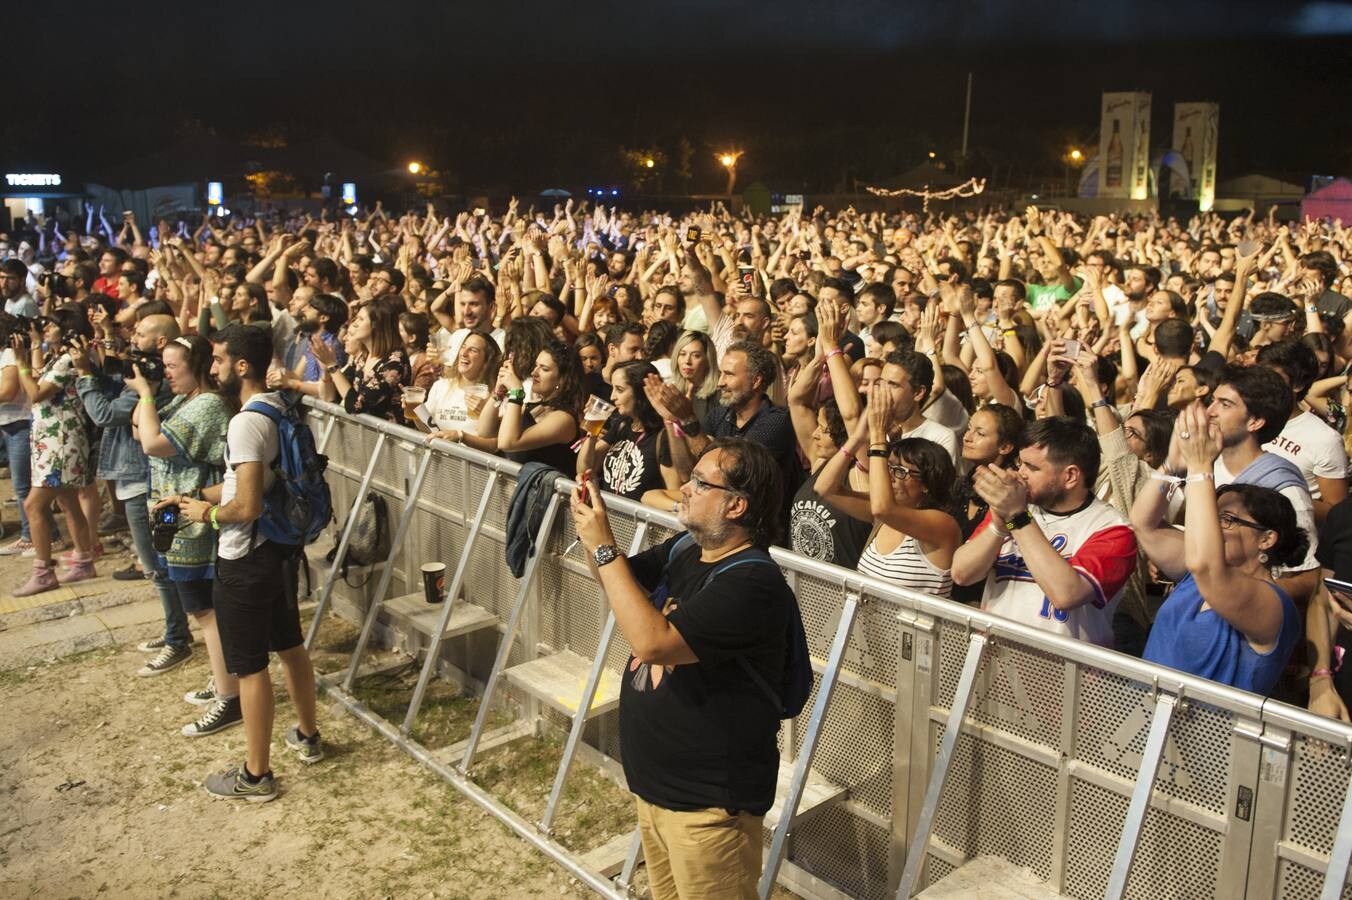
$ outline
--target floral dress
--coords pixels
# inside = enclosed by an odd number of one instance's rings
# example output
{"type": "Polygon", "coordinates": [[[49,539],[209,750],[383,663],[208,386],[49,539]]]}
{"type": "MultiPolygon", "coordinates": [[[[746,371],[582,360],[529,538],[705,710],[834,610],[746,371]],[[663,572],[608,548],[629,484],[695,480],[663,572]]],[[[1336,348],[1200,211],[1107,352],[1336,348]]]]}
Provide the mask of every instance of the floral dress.
{"type": "Polygon", "coordinates": [[[405,423],[402,401],[402,389],[412,384],[412,371],[406,352],[402,349],[396,349],[377,362],[369,376],[364,370],[365,359],[353,357],[343,372],[351,387],[343,399],[344,408],[350,414],[367,414],[399,424],[405,423]]]}
{"type": "Polygon", "coordinates": [[[57,391],[47,399],[33,404],[30,440],[33,485],[50,488],[80,488],[90,484],[93,471],[91,464],[91,447],[82,406],[76,391],[77,373],[68,354],[63,353],[47,363],[39,374],[37,382],[57,385],[57,391]]]}

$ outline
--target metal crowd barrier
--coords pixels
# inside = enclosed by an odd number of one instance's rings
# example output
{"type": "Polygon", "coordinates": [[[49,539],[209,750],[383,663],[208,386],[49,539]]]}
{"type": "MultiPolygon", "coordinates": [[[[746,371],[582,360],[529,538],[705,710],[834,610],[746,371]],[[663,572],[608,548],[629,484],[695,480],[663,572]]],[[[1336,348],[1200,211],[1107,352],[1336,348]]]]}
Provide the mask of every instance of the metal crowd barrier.
{"type": "MultiPolygon", "coordinates": [[[[773,553],[797,593],[818,676],[805,714],[781,728],[783,759],[777,803],[766,820],[766,864],[761,896],[777,881],[803,897],[911,897],[977,857],[998,856],[1037,875],[1053,891],[1076,897],[1352,898],[1346,883],[1352,849],[1352,728],[1299,709],[887,584],[778,549],[773,553]]],[[[438,441],[429,447],[418,433],[308,400],[312,423],[329,457],[335,509],[343,518],[374,490],[387,499],[396,532],[345,674],[320,681],[340,702],[605,897],[626,897],[642,852],[635,836],[588,854],[572,853],[552,838],[551,827],[568,771],[583,743],[617,761],[618,679],[629,650],[578,551],[566,552],[574,536],[561,480],[523,579],[512,579],[504,562],[505,518],[518,467],[508,461],[438,441]],[[476,752],[554,724],[568,737],[542,820],[530,824],[468,778],[476,752]],[[373,631],[382,618],[389,628],[426,635],[421,673],[404,720],[396,726],[370,711],[350,693],[373,631]],[[471,735],[451,748],[425,748],[409,737],[430,677],[446,663],[484,696],[471,735]],[[423,603],[418,565],[431,559],[455,564],[445,604],[423,603]],[[519,720],[496,731],[485,726],[490,705],[508,688],[518,700],[519,720]]],[[[662,541],[678,527],[671,515],[608,497],[616,539],[633,551],[662,541]]],[[[323,580],[308,640],[312,642],[331,603],[337,563],[323,580]]],[[[341,533],[337,560],[351,535],[341,533]]]]}

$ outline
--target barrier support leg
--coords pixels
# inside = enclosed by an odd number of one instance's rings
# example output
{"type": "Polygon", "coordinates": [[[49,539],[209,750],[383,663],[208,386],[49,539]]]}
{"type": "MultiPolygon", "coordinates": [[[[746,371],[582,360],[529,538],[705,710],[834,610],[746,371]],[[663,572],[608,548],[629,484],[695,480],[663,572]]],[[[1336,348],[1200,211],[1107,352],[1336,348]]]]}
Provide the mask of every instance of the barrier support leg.
{"type": "Polygon", "coordinates": [[[633,835],[623,868],[615,883],[618,888],[632,895],[633,891],[633,877],[639,863],[642,859],[643,854],[641,836],[641,831],[636,827],[633,835]]]}
{"type": "Polygon", "coordinates": [[[805,736],[796,758],[793,773],[758,886],[758,894],[761,900],[766,900],[772,891],[782,862],[793,820],[798,808],[823,727],[828,707],[838,680],[839,670],[851,635],[861,598],[858,593],[847,592],[838,627],[833,639],[827,662],[809,718],[805,736]]]}
{"type": "Polygon", "coordinates": [[[1172,695],[1158,694],[1140,766],[1105,892],[1106,900],[1119,900],[1124,896],[1134,856],[1139,840],[1171,719],[1178,700],[1172,695]]]}
{"type": "Polygon", "coordinates": [[[933,767],[914,836],[908,852],[901,880],[896,895],[897,900],[908,900],[919,881],[940,798],[954,756],[961,727],[973,694],[976,674],[988,640],[984,634],[974,632],[969,637],[969,643],[962,670],[952,701],[947,723],[933,767]]]}
{"type": "Polygon", "coordinates": [[[1321,893],[1321,900],[1337,900],[1341,897],[1349,865],[1352,861],[1352,778],[1349,778],[1346,794],[1321,893]]]}
{"type": "Polygon", "coordinates": [[[316,638],[332,592],[334,581],[342,564],[354,528],[357,515],[369,492],[374,473],[387,439],[382,431],[377,437],[376,445],[365,471],[336,548],[334,557],[323,583],[319,600],[304,645],[307,650],[312,649],[316,638]]]}
{"type": "Polygon", "coordinates": [[[319,439],[316,444],[316,452],[320,454],[324,453],[336,425],[337,417],[329,414],[319,439]]]}
{"type": "Polygon", "coordinates": [[[425,691],[435,669],[441,641],[458,595],[479,533],[482,527],[488,506],[499,480],[499,472],[495,469],[489,473],[472,525],[466,535],[465,542],[452,580],[443,603],[443,608],[436,631],[429,637],[426,657],[404,721],[400,729],[404,735],[408,735],[417,716],[425,691]]]}
{"type": "Polygon", "coordinates": [[[407,494],[404,506],[391,541],[391,548],[366,615],[359,638],[351,656],[348,669],[342,683],[344,690],[351,691],[362,656],[365,650],[392,580],[395,560],[402,548],[407,531],[416,509],[418,500],[431,460],[433,451],[428,447],[420,456],[416,472],[407,494]]]}
{"type": "Polygon", "coordinates": [[[555,493],[550,500],[536,536],[535,553],[528,559],[527,566],[519,583],[518,590],[507,625],[501,638],[493,667],[484,688],[476,718],[462,759],[457,769],[462,775],[468,773],[479,741],[484,730],[494,694],[507,664],[523,612],[528,604],[531,587],[540,562],[545,555],[547,542],[561,503],[561,495],[555,493]]]}
{"type": "MultiPolygon", "coordinates": [[[[553,819],[570,769],[583,733],[590,709],[604,671],[606,660],[616,626],[615,616],[611,611],[607,617],[585,687],[574,715],[567,741],[546,807],[538,826],[546,834],[551,832],[553,819]]],[[[639,521],[628,549],[627,556],[634,556],[642,549],[648,526],[647,521],[639,521]]],[[[608,605],[608,601],[602,592],[602,601],[608,605]]]]}

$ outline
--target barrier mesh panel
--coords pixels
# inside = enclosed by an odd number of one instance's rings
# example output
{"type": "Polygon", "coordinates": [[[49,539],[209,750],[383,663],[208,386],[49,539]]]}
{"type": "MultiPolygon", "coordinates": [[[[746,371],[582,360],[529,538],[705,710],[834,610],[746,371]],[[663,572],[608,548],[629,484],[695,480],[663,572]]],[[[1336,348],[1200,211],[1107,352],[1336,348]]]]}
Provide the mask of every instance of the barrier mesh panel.
{"type": "Polygon", "coordinates": [[[793,862],[815,875],[835,885],[853,897],[881,900],[887,897],[887,864],[889,835],[887,831],[838,807],[827,810],[793,830],[793,862]]]}
{"type": "MultiPolygon", "coordinates": [[[[1155,704],[1146,686],[1098,669],[1082,669],[1076,729],[1075,758],[1134,782],[1141,761],[1155,704]]],[[[1230,771],[1232,716],[1206,704],[1188,701],[1174,711],[1155,783],[1156,789],[1222,817],[1226,815],[1227,781],[1230,771]]]]}
{"type": "MultiPolygon", "coordinates": [[[[1046,880],[1051,874],[1053,846],[1052,827],[1030,828],[1030,823],[1054,823],[1056,788],[1056,770],[992,744],[982,742],[966,734],[959,735],[954,756],[936,814],[933,834],[970,858],[994,853],[1017,865],[1027,867],[1046,880]]],[[[936,753],[945,728],[941,723],[932,723],[932,753],[936,753]]]]}
{"type": "MultiPolygon", "coordinates": [[[[1221,835],[1197,824],[1152,808],[1147,812],[1128,883],[1126,897],[1146,900],[1214,898],[1222,843],[1221,835]]],[[[1095,898],[1103,896],[1112,866],[1118,835],[1129,804],[1129,798],[1077,779],[1072,784],[1072,808],[1066,855],[1066,893],[1074,897],[1095,898]]]]}
{"type": "MultiPolygon", "coordinates": [[[[1278,861],[1278,875],[1276,896],[1282,900],[1316,900],[1321,896],[1324,877],[1322,873],[1308,867],[1284,859],[1278,861]]],[[[1352,900],[1352,885],[1345,884],[1341,896],[1345,900],[1352,900]]]]}
{"type": "Polygon", "coordinates": [[[1348,776],[1346,751],[1314,738],[1298,737],[1293,742],[1293,768],[1288,798],[1286,839],[1322,856],[1327,856],[1331,851],[1347,786],[1348,776]]]}

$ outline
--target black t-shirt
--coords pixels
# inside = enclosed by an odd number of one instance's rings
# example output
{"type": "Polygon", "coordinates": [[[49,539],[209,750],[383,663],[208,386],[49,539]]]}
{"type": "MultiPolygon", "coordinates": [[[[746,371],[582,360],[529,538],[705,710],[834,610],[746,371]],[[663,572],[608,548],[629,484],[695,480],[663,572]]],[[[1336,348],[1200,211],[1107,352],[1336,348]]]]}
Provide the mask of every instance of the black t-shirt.
{"type": "Polygon", "coordinates": [[[847,514],[814,491],[821,470],[807,479],[794,496],[790,514],[790,546],[793,551],[808,557],[852,569],[856,567],[872,529],[872,522],[860,521],[847,514]]]}
{"type": "MultiPolygon", "coordinates": [[[[803,479],[804,471],[798,452],[796,437],[787,408],[773,405],[767,396],[762,396],[761,406],[744,426],[738,427],[735,410],[717,404],[710,408],[703,422],[704,431],[712,438],[741,437],[765,446],[779,463],[782,479],[782,497],[779,522],[781,532],[787,529],[792,501],[803,479]]],[[[781,534],[780,543],[785,542],[788,536],[781,534]]]]}
{"type": "Polygon", "coordinates": [[[737,661],[741,655],[770,686],[782,684],[788,621],[795,600],[778,566],[745,562],[708,580],[703,590],[696,590],[708,574],[736,557],[701,563],[699,548],[691,543],[668,565],[669,554],[679,535],[628,560],[632,571],[645,590],[653,591],[668,570],[668,618],[698,658],[696,663],[671,667],[651,666],[630,658],[621,686],[620,729],[623,764],[630,791],[653,805],[678,811],[718,808],[764,814],[773,803],[779,756],[776,741],[782,711],[737,661]]]}
{"type": "Polygon", "coordinates": [[[663,431],[634,432],[630,418],[615,415],[608,422],[601,438],[611,446],[599,465],[599,478],[604,489],[637,501],[645,491],[666,487],[660,469],[660,463],[669,459],[659,459],[659,444],[664,444],[663,431]]]}
{"type": "MultiPolygon", "coordinates": [[[[574,434],[567,442],[542,446],[531,450],[504,452],[505,457],[518,463],[535,462],[542,463],[560,471],[570,478],[576,474],[576,453],[570,448],[577,436],[576,428],[574,434]]],[[[553,408],[536,405],[523,410],[521,429],[523,433],[540,419],[544,418],[553,408]]]]}

